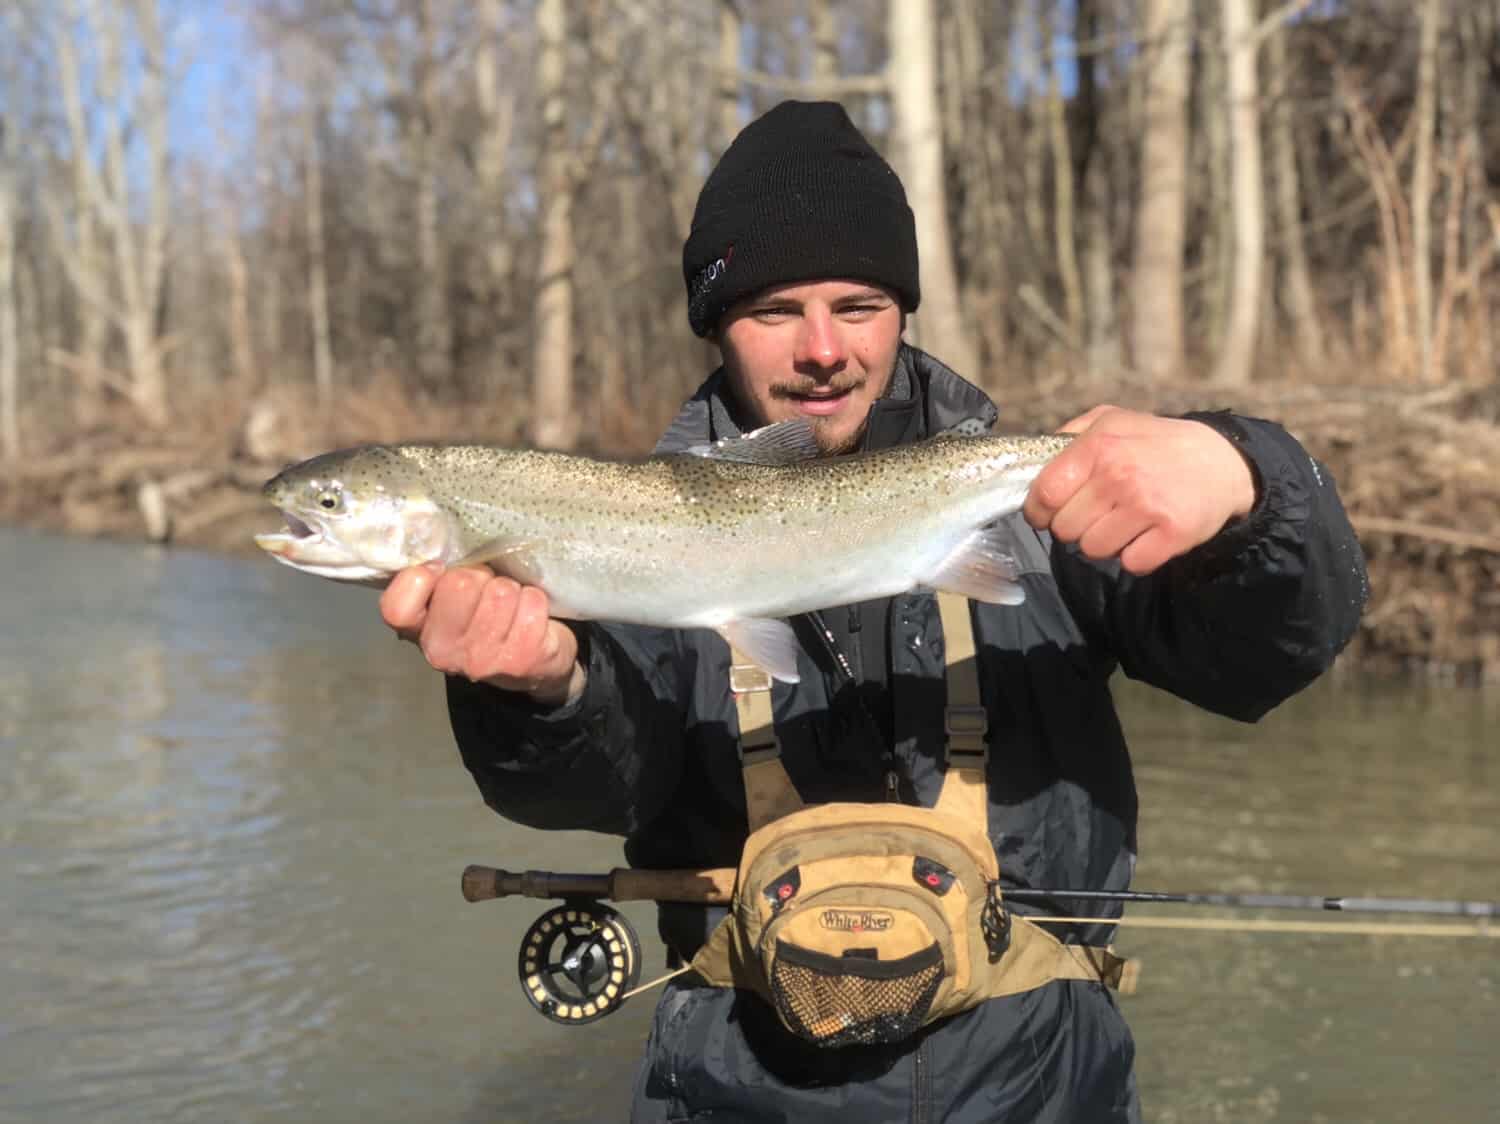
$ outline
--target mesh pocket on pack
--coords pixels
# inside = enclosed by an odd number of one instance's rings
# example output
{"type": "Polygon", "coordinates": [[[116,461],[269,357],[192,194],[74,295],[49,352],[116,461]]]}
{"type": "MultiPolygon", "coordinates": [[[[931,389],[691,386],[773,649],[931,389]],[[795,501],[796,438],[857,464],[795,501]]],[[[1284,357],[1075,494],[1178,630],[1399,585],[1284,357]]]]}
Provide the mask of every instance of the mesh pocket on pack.
{"type": "Polygon", "coordinates": [[[775,1004],[784,1023],[799,1035],[821,1046],[891,1043],[905,1039],[921,1025],[943,979],[942,953],[938,943],[898,960],[880,961],[857,956],[834,957],[779,941],[769,983],[775,1004]]]}

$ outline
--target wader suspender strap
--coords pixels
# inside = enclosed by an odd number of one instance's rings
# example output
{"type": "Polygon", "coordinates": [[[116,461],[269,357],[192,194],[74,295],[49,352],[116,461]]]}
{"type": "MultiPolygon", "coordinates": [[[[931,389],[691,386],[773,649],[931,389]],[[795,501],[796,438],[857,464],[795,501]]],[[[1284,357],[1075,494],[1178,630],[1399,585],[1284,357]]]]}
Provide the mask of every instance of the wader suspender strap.
{"type": "MultiPolygon", "coordinates": [[[[940,592],[937,596],[945,643],[947,702],[944,719],[947,772],[935,809],[987,830],[986,757],[987,716],[980,696],[975,643],[968,599],[955,593],[940,592]]],[[[749,828],[751,832],[804,806],[780,760],[780,745],[775,733],[771,700],[771,676],[736,649],[731,648],[730,685],[741,725],[739,742],[746,794],[749,828]]]]}
{"type": "Polygon", "coordinates": [[[947,771],[935,809],[988,831],[986,773],[988,720],[981,699],[977,667],[977,656],[969,602],[962,595],[940,591],[937,596],[944,638],[947,703],[944,720],[947,771]]]}
{"type": "Polygon", "coordinates": [[[736,706],[740,730],[739,744],[745,788],[749,830],[753,832],[767,823],[801,809],[804,804],[781,764],[779,742],[775,733],[771,696],[772,680],[769,674],[731,646],[730,686],[736,706]]]}

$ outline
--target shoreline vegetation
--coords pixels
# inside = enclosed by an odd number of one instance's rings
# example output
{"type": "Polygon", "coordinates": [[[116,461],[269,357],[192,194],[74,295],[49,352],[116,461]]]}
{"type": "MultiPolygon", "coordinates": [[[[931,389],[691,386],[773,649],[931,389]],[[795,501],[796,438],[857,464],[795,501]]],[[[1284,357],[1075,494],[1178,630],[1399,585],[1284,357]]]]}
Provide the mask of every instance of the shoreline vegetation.
{"type": "MultiPolygon", "coordinates": [[[[1011,432],[1046,432],[1100,401],[1167,414],[1207,407],[1280,421],[1332,472],[1367,555],[1373,595],[1359,632],[1339,664],[1382,673],[1406,673],[1465,683],[1500,682],[1500,474],[1495,471],[1500,441],[1500,384],[1417,386],[1267,382],[1226,392],[1204,383],[1117,381],[1062,374],[1033,381],[1021,391],[990,386],[1002,408],[1000,428],[1011,432]]],[[[125,402],[103,411],[87,429],[62,426],[54,437],[29,429],[32,451],[0,472],[0,522],[78,536],[165,543],[245,556],[256,552],[250,536],[280,524],[258,489],[285,464],[332,449],[366,442],[471,441],[516,446],[526,444],[526,417],[500,402],[454,403],[422,398],[392,380],[344,390],[326,407],[302,387],[275,388],[238,396],[221,396],[182,412],[196,423],[159,429],[140,425],[125,402]]],[[[676,404],[663,401],[636,413],[641,423],[579,440],[579,450],[602,456],[642,456],[676,404]]]]}

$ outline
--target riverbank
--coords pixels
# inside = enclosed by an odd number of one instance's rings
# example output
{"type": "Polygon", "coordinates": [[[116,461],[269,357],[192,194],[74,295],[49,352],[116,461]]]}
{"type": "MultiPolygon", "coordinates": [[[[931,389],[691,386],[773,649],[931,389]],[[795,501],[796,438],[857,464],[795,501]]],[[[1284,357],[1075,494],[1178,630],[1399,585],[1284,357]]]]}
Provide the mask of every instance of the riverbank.
{"type": "MultiPolygon", "coordinates": [[[[1168,413],[1221,406],[1283,422],[1333,473],[1368,555],[1373,601],[1344,664],[1472,681],[1500,681],[1500,385],[1394,390],[1386,387],[1271,384],[1229,396],[1200,384],[1164,386],[1110,382],[1107,397],[1119,405],[1168,413]]],[[[0,521],[79,535],[168,542],[233,553],[252,552],[251,534],[277,524],[257,489],[284,464],[333,448],[359,443],[441,439],[520,443],[517,415],[498,406],[442,404],[415,398],[393,385],[341,393],[335,410],[288,389],[211,403],[183,413],[196,422],[161,432],[147,431],[127,415],[103,416],[88,431],[58,440],[5,471],[0,483],[0,521]]],[[[1060,378],[1036,383],[1021,395],[1003,393],[1002,427],[1014,431],[1048,430],[1097,402],[1103,393],[1089,380],[1060,378]]],[[[600,452],[629,456],[646,450],[623,442],[600,452]]]]}

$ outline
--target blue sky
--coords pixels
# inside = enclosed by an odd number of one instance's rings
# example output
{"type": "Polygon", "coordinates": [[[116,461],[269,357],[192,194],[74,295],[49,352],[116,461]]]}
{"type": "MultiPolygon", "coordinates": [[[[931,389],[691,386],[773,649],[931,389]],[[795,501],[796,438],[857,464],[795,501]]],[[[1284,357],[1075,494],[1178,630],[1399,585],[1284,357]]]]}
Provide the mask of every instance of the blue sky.
{"type": "Polygon", "coordinates": [[[219,156],[232,158],[248,139],[254,122],[255,81],[252,56],[254,45],[238,4],[216,3],[211,0],[170,0],[163,6],[173,38],[175,66],[184,68],[174,90],[171,125],[175,152],[188,152],[222,166],[219,156]]]}

